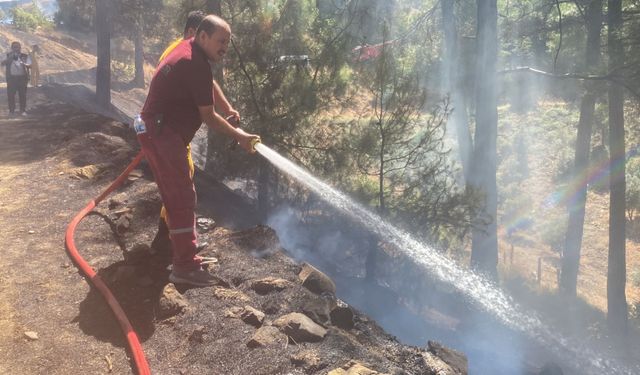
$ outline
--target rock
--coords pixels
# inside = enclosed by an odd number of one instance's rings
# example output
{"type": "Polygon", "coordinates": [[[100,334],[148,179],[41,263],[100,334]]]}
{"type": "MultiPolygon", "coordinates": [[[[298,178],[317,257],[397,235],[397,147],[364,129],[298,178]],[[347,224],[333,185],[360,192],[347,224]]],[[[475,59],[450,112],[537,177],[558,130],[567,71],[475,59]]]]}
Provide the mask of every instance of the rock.
{"type": "Polygon", "coordinates": [[[335,302],[335,306],[331,309],[330,316],[331,322],[333,325],[346,330],[351,330],[354,326],[354,314],[350,307],[344,302],[338,299],[335,302]]]}
{"type": "Polygon", "coordinates": [[[116,217],[120,217],[122,215],[130,212],[134,210],[133,209],[129,207],[124,207],[116,210],[114,210],[110,213],[116,216],[116,217]]]}
{"type": "Polygon", "coordinates": [[[204,339],[204,334],[206,333],[206,329],[205,326],[199,325],[194,329],[194,330],[189,337],[189,340],[194,342],[203,343],[204,339]]]}
{"type": "Polygon", "coordinates": [[[314,298],[310,298],[305,300],[301,308],[302,312],[318,324],[325,325],[330,321],[330,303],[325,299],[321,297],[314,296],[314,298]]]}
{"type": "Polygon", "coordinates": [[[433,354],[429,352],[423,352],[422,357],[424,361],[426,369],[429,370],[428,374],[443,375],[449,375],[460,374],[453,371],[456,371],[441,359],[433,354]]]}
{"type": "Polygon", "coordinates": [[[322,340],[328,331],[310,319],[310,318],[303,314],[299,313],[291,313],[274,320],[273,325],[279,328],[296,343],[305,342],[318,342],[322,340]]]}
{"type": "Polygon", "coordinates": [[[245,302],[251,300],[248,296],[241,291],[233,289],[229,289],[222,287],[214,287],[213,294],[216,298],[224,300],[237,300],[245,302]]]}
{"type": "Polygon", "coordinates": [[[108,202],[108,209],[111,210],[112,210],[119,206],[123,204],[123,202],[115,198],[111,198],[108,202]]]}
{"type": "Polygon", "coordinates": [[[38,333],[33,331],[27,331],[25,332],[24,333],[25,337],[29,339],[30,340],[34,341],[39,339],[38,333]]]}
{"type": "Polygon", "coordinates": [[[115,223],[117,232],[119,233],[123,233],[129,229],[130,227],[130,222],[133,216],[129,213],[125,213],[118,218],[115,223]]]}
{"type": "Polygon", "coordinates": [[[144,176],[144,175],[143,171],[139,169],[135,169],[130,172],[127,178],[128,182],[132,182],[139,179],[144,176]]]}
{"type": "Polygon", "coordinates": [[[252,337],[247,343],[247,347],[252,348],[263,347],[275,344],[280,344],[284,345],[287,341],[287,336],[280,332],[276,327],[270,326],[263,326],[256,331],[252,337]]]}
{"type": "Polygon", "coordinates": [[[454,374],[458,375],[467,374],[468,370],[468,366],[467,359],[465,355],[455,350],[448,348],[437,342],[433,341],[428,341],[428,351],[433,354],[439,358],[448,365],[450,366],[452,372],[447,374],[454,374]]]}
{"type": "Polygon", "coordinates": [[[157,312],[158,318],[163,319],[171,317],[177,315],[181,313],[187,309],[189,305],[185,297],[180,294],[176,289],[174,284],[170,283],[164,287],[158,303],[158,307],[157,312]]]}
{"type": "Polygon", "coordinates": [[[326,363],[322,363],[321,359],[316,352],[312,351],[305,351],[292,355],[290,358],[292,364],[297,367],[302,367],[305,371],[307,373],[315,372],[322,369],[322,368],[326,367],[326,363]]]}
{"type": "Polygon", "coordinates": [[[304,263],[300,272],[298,276],[302,281],[302,285],[306,288],[312,292],[317,294],[328,293],[334,295],[336,291],[336,287],[334,282],[328,276],[317,269],[308,263],[304,263]]]}
{"type": "Polygon", "coordinates": [[[228,309],[225,312],[224,316],[228,318],[233,318],[240,319],[241,316],[244,310],[244,308],[237,306],[233,306],[228,309]]]}
{"type": "Polygon", "coordinates": [[[245,306],[243,311],[240,315],[240,318],[246,323],[256,327],[260,327],[264,321],[265,315],[264,313],[248,305],[245,306]]]}
{"type": "Polygon", "coordinates": [[[88,179],[92,179],[97,177],[101,175],[105,170],[107,166],[103,164],[93,164],[77,168],[71,170],[70,173],[77,178],[88,179]]]}
{"type": "Polygon", "coordinates": [[[251,286],[254,291],[260,295],[264,295],[274,291],[280,291],[284,289],[289,286],[289,281],[279,278],[272,277],[268,277],[253,282],[252,286],[251,286]]]}
{"type": "Polygon", "coordinates": [[[206,232],[214,228],[215,228],[216,224],[214,220],[210,218],[203,217],[199,217],[196,221],[197,226],[201,233],[202,232],[206,232]]]}
{"type": "Polygon", "coordinates": [[[143,177],[144,176],[144,172],[140,169],[134,169],[128,174],[131,176],[139,177],[143,177]]]}
{"type": "Polygon", "coordinates": [[[327,375],[389,375],[387,374],[381,373],[370,369],[359,363],[355,361],[351,361],[346,364],[340,368],[335,369],[327,373],[327,375]]]}

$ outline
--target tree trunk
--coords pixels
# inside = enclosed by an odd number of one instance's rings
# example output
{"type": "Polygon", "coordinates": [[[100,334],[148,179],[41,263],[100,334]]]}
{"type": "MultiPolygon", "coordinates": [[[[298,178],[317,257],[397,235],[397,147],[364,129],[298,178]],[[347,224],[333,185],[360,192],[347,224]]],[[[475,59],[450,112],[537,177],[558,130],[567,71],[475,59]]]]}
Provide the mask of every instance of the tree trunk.
{"type": "Polygon", "coordinates": [[[110,75],[111,71],[110,66],[111,62],[110,47],[110,31],[111,27],[110,12],[112,8],[111,0],[96,0],[96,16],[97,52],[96,85],[96,100],[99,106],[106,108],[110,108],[111,99],[110,86],[110,75]]]}
{"type": "MultiPolygon", "coordinates": [[[[609,85],[609,117],[610,139],[610,205],[609,228],[609,242],[607,292],[608,310],[607,319],[610,329],[617,334],[625,334],[627,330],[627,304],[625,292],[626,276],[625,229],[625,156],[624,121],[624,95],[623,88],[619,85],[612,82],[609,85]]],[[[622,0],[608,0],[608,33],[609,71],[614,72],[619,70],[624,64],[624,51],[622,43],[622,0]]]]}
{"type": "Polygon", "coordinates": [[[381,144],[379,156],[379,172],[378,179],[379,189],[378,193],[379,197],[379,215],[383,217],[385,216],[386,211],[385,194],[384,189],[385,167],[385,161],[384,157],[385,155],[385,151],[384,136],[381,144]]]}
{"type": "Polygon", "coordinates": [[[208,14],[215,14],[219,16],[221,16],[221,0],[206,0],[205,5],[205,12],[208,14]]]}
{"type": "Polygon", "coordinates": [[[471,134],[469,128],[465,96],[461,88],[461,72],[463,68],[460,58],[458,33],[454,13],[454,0],[441,0],[442,12],[442,19],[444,34],[444,56],[443,61],[445,77],[445,88],[449,94],[452,111],[448,125],[451,124],[455,130],[458,141],[459,153],[464,179],[460,184],[464,186],[469,177],[470,161],[470,157],[472,146],[471,134]]]}
{"type": "Polygon", "coordinates": [[[477,44],[476,101],[476,117],[475,144],[472,162],[472,171],[470,177],[471,187],[480,192],[485,196],[472,233],[472,243],[471,266],[491,278],[497,278],[497,189],[496,181],[497,153],[496,143],[497,139],[497,101],[496,78],[497,46],[497,0],[477,0],[477,44]]]}
{"type": "MultiPolygon", "coordinates": [[[[597,94],[598,84],[593,82],[586,82],[586,92],[582,99],[579,119],[574,162],[573,178],[580,181],[585,181],[577,192],[575,201],[569,202],[569,218],[565,243],[562,260],[560,289],[568,295],[575,296],[577,292],[577,279],[579,268],[580,252],[583,234],[587,190],[586,177],[588,173],[595,105],[597,94]]],[[[585,73],[594,73],[600,59],[600,38],[602,26],[602,0],[593,0],[588,5],[586,12],[586,19],[587,39],[585,49],[585,73]]]]}
{"type": "MultiPolygon", "coordinates": [[[[229,152],[229,147],[230,139],[217,134],[209,128],[207,131],[207,143],[205,169],[206,173],[217,179],[221,178],[223,171],[218,167],[227,165],[230,161],[229,152]]],[[[214,14],[221,16],[221,0],[207,0],[205,4],[205,10],[207,14],[214,14]]],[[[222,64],[215,64],[212,68],[212,72],[215,80],[222,89],[224,85],[222,64]]],[[[267,192],[266,186],[264,190],[259,189],[258,200],[263,199],[267,199],[260,192],[267,192]]],[[[259,173],[269,173],[269,171],[262,171],[259,173]]],[[[218,99],[214,97],[214,101],[218,99]]],[[[260,164],[262,169],[263,164],[260,164]]],[[[226,114],[220,114],[223,116],[226,114]]]]}
{"type": "Polygon", "coordinates": [[[142,27],[140,22],[136,26],[134,43],[135,45],[135,70],[134,83],[136,87],[140,87],[144,88],[145,84],[144,69],[144,61],[143,32],[142,27]]]}

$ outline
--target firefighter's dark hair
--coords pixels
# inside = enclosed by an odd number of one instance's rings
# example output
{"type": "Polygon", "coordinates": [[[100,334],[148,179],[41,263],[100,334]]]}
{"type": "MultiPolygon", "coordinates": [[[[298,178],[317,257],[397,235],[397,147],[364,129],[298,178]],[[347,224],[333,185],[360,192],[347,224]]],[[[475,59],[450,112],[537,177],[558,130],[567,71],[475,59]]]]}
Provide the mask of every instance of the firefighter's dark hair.
{"type": "Polygon", "coordinates": [[[189,29],[192,28],[195,30],[197,30],[199,26],[202,21],[206,16],[207,15],[203,12],[199,10],[195,10],[188,13],[187,18],[186,25],[185,23],[184,33],[186,34],[189,29]]]}

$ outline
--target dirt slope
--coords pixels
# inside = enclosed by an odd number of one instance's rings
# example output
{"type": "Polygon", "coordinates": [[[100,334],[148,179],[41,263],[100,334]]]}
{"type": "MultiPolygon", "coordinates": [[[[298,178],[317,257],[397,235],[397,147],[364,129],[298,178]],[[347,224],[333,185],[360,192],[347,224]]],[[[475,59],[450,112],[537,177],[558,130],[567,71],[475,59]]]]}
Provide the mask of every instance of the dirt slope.
{"type": "Polygon", "coordinates": [[[0,94],[0,176],[0,219],[2,228],[3,258],[0,268],[0,373],[12,374],[41,373],[76,373],[80,367],[90,369],[88,373],[103,373],[109,358],[114,364],[115,373],[128,373],[129,368],[124,351],[107,342],[83,334],[77,324],[82,315],[77,306],[89,291],[89,287],[78,275],[63,251],[63,236],[67,220],[99,189],[69,176],[65,160],[57,156],[60,147],[77,134],[79,128],[96,130],[112,121],[59,104],[53,104],[33,90],[29,94],[31,114],[28,118],[8,118],[6,107],[6,94],[4,90],[0,94]],[[39,339],[32,341],[24,335],[31,331],[36,332],[39,339]]]}
{"type": "MultiPolygon", "coordinates": [[[[41,31],[30,33],[21,31],[6,25],[0,25],[0,46],[4,46],[1,53],[7,50],[12,41],[19,41],[23,46],[23,51],[30,52],[34,43],[40,47],[39,62],[41,77],[40,84],[47,84],[55,88],[55,84],[77,85],[86,87],[95,90],[95,68],[96,64],[95,49],[95,38],[90,35],[73,35],[53,30],[41,31]]],[[[112,102],[126,117],[120,115],[119,119],[132,116],[140,110],[146,96],[146,89],[134,87],[128,82],[119,80],[118,76],[112,76],[112,102]]],[[[87,93],[82,90],[80,95],[70,95],[67,90],[65,100],[74,102],[83,101],[81,108],[89,107],[87,93]]],[[[149,80],[153,70],[152,66],[147,65],[145,69],[147,81],[149,80]]],[[[0,69],[0,85],[6,85],[4,77],[4,69],[0,69]]],[[[48,95],[55,95],[55,90],[51,90],[48,95]]],[[[90,108],[95,112],[98,108],[90,108]]]]}

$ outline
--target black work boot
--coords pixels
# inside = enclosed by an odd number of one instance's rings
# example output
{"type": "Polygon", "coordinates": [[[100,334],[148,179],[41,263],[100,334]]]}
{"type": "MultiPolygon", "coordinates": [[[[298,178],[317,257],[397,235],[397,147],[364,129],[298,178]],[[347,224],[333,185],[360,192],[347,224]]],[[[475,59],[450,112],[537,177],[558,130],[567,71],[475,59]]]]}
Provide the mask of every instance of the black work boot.
{"type": "Polygon", "coordinates": [[[151,244],[151,248],[156,254],[161,255],[172,255],[172,250],[171,243],[169,235],[169,229],[164,219],[161,216],[158,223],[158,231],[151,244]]]}

